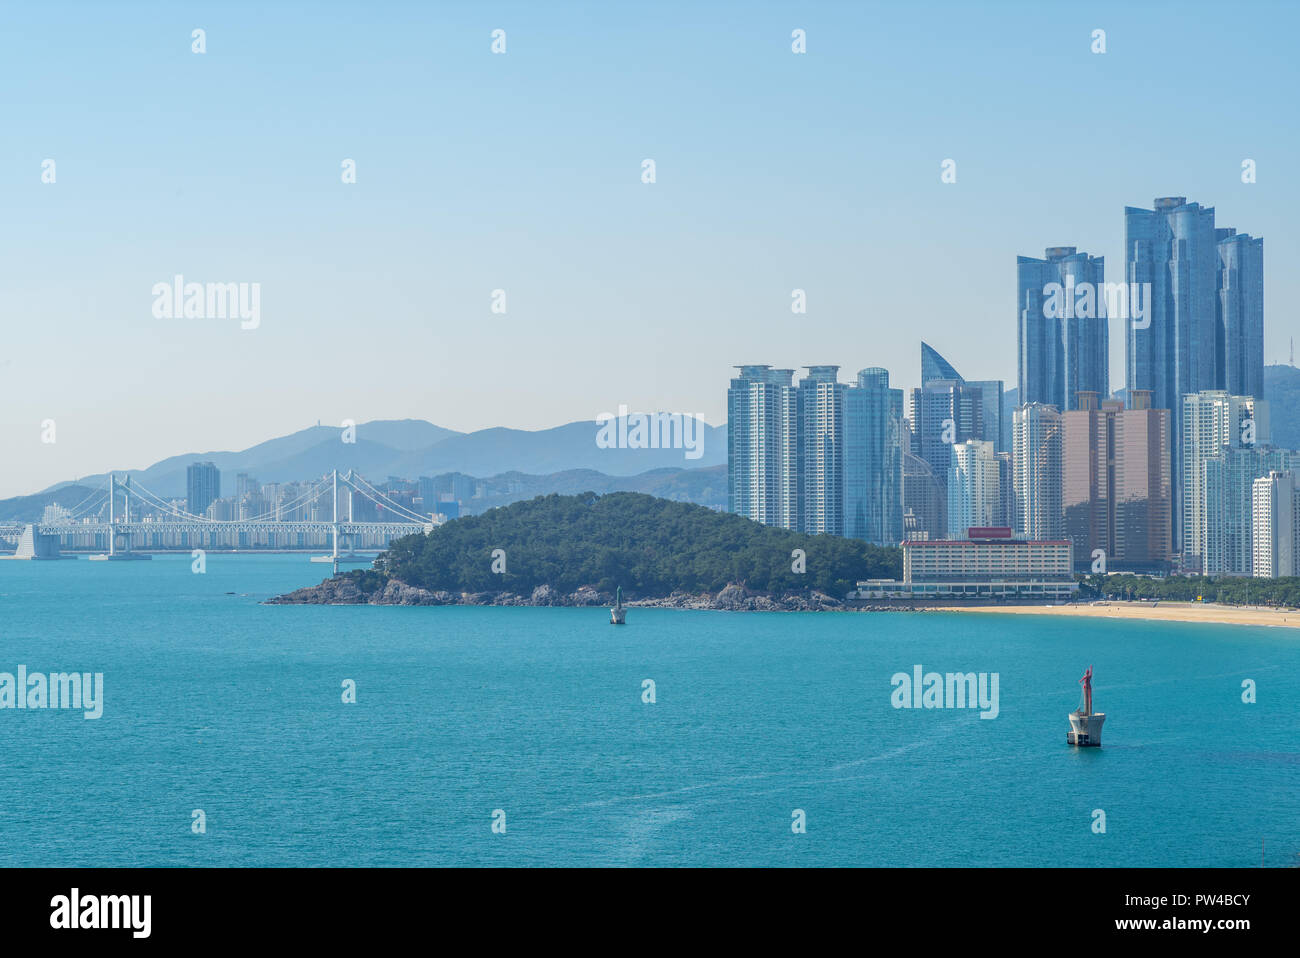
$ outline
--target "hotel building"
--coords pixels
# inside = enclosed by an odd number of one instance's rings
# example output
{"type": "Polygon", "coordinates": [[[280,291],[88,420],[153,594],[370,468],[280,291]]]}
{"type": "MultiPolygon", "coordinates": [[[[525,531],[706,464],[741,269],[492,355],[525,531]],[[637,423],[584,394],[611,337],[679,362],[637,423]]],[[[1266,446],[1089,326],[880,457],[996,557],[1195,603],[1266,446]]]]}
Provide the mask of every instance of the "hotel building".
{"type": "Polygon", "coordinates": [[[952,598],[1069,600],[1079,587],[1073,578],[1072,545],[1068,540],[1030,541],[1013,538],[1010,527],[970,528],[966,539],[927,541],[904,541],[903,546],[903,580],[868,580],[857,583],[857,598],[952,598]]]}

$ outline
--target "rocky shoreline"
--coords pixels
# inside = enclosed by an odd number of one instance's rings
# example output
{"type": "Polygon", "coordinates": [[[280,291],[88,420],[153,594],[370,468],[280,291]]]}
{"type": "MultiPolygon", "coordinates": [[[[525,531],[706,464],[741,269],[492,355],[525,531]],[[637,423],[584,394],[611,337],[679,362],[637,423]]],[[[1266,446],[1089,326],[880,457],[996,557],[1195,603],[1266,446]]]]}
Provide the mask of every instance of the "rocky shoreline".
{"type": "MultiPolygon", "coordinates": [[[[567,594],[545,584],[526,595],[509,591],[466,593],[427,590],[390,578],[382,588],[368,593],[362,592],[353,578],[342,576],[267,600],[266,604],[275,605],[517,606],[530,607],[603,607],[613,604],[614,596],[586,586],[567,594]]],[[[868,610],[873,607],[846,603],[820,591],[779,595],[751,591],[738,584],[729,584],[717,593],[674,592],[670,596],[624,600],[628,607],[739,611],[797,611],[868,610]]]]}

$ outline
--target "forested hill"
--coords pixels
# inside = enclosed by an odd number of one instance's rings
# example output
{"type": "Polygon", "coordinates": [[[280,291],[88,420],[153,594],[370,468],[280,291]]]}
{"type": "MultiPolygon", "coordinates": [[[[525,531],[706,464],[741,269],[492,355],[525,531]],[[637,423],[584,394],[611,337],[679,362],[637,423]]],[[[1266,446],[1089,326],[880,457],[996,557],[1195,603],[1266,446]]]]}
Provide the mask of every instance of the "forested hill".
{"type": "Polygon", "coordinates": [[[605,494],[548,495],[446,523],[431,532],[397,539],[375,565],[382,573],[421,589],[471,593],[506,590],[525,594],[543,584],[567,593],[586,585],[611,594],[619,585],[629,599],[667,596],[676,591],[696,593],[717,590],[736,582],[754,591],[775,593],[812,589],[842,598],[861,578],[901,577],[901,551],[834,536],[811,536],[765,526],[739,516],[638,493],[605,494]],[[805,552],[806,572],[792,571],[795,549],[805,552]],[[504,573],[493,572],[495,549],[504,551],[504,573]]]}

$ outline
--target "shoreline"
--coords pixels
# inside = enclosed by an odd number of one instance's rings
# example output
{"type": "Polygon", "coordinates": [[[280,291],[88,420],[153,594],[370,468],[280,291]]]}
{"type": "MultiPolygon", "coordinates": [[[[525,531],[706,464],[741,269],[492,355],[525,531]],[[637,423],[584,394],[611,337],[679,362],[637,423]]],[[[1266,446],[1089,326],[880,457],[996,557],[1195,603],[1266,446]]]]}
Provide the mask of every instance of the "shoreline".
{"type": "MultiPolygon", "coordinates": [[[[1262,626],[1300,629],[1300,610],[1159,600],[1101,600],[1061,604],[1025,603],[973,603],[934,602],[897,604],[841,601],[823,593],[775,595],[753,592],[733,583],[715,594],[678,592],[666,597],[646,597],[624,600],[627,608],[658,608],[719,611],[808,611],[956,613],[1033,616],[1061,616],[1129,621],[1155,621],[1230,625],[1262,626]]],[[[430,591],[391,579],[381,588],[365,594],[342,576],[265,600],[267,605],[494,606],[527,607],[599,607],[611,605],[614,597],[588,587],[569,594],[543,585],[528,594],[509,592],[454,593],[443,591],[430,591]]]]}
{"type": "Polygon", "coordinates": [[[1253,606],[1234,606],[1209,603],[1137,600],[1130,601],[1098,600],[1094,602],[1057,605],[950,605],[929,607],[933,611],[994,614],[1058,616],[1133,621],[1157,621],[1208,624],[1262,626],[1300,629],[1300,610],[1278,609],[1253,606]]]}

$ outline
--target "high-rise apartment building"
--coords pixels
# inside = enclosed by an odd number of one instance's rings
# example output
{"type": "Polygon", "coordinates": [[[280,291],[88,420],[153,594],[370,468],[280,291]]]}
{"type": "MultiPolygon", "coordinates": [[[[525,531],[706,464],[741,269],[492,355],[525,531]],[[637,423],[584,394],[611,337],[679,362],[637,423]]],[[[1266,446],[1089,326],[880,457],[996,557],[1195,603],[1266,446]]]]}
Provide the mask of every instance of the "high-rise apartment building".
{"type": "Polygon", "coordinates": [[[1184,462],[1183,397],[1212,389],[1262,399],[1263,353],[1262,240],[1215,226],[1215,211],[1180,197],[1156,198],[1152,210],[1125,209],[1126,281],[1134,286],[1140,301],[1151,290],[1141,319],[1131,315],[1126,326],[1126,387],[1151,391],[1153,408],[1170,408],[1174,435],[1173,451],[1175,540],[1185,546],[1200,531],[1181,528],[1188,514],[1184,499],[1196,491],[1183,488],[1190,469],[1184,462]]]}
{"type": "MultiPolygon", "coordinates": [[[[997,515],[992,525],[1014,529],[1018,526],[1017,518],[1014,479],[1014,464],[1011,451],[995,453],[998,466],[999,503],[997,515]]],[[[1010,435],[1008,425],[1008,440],[1010,435]]]]}
{"type": "Polygon", "coordinates": [[[797,476],[797,402],[792,369],[775,369],[766,365],[739,366],[740,375],[732,379],[728,393],[728,490],[729,510],[764,524],[790,529],[799,529],[799,494],[797,476]]]}
{"type": "Polygon", "coordinates": [[[992,441],[968,440],[952,447],[952,454],[947,481],[947,494],[948,540],[966,539],[970,528],[987,528],[997,525],[999,510],[999,467],[992,441]]]}
{"type": "MultiPolygon", "coordinates": [[[[1195,557],[1203,556],[1206,539],[1206,524],[1210,509],[1206,495],[1204,462],[1229,449],[1263,446],[1269,442],[1268,404],[1249,396],[1233,395],[1221,390],[1206,390],[1182,397],[1182,450],[1181,547],[1185,564],[1194,567],[1195,557]]],[[[1249,504],[1242,502],[1242,514],[1249,514],[1249,504]]]]}
{"type": "Polygon", "coordinates": [[[797,472],[801,530],[811,534],[843,535],[844,423],[844,396],[847,386],[837,381],[838,365],[806,366],[806,374],[796,387],[797,405],[797,472]]]}
{"type": "Polygon", "coordinates": [[[1038,402],[1053,405],[1063,411],[1077,408],[1075,399],[1080,392],[1092,392],[1104,398],[1110,394],[1108,321],[1104,297],[1104,259],[1077,252],[1075,247],[1048,247],[1043,259],[1017,256],[1018,404],[1038,402]]]}
{"type": "Polygon", "coordinates": [[[1255,481],[1274,471],[1294,470],[1300,463],[1294,453],[1260,446],[1225,447],[1217,455],[1201,461],[1204,518],[1201,527],[1198,561],[1201,571],[1209,575],[1251,575],[1254,561],[1253,526],[1253,493],[1255,481]]]}
{"type": "Polygon", "coordinates": [[[1052,405],[1031,403],[1015,409],[1012,429],[1015,495],[1019,537],[1028,540],[1054,541],[1064,539],[1062,484],[1062,428],[1061,413],[1052,405]]]}
{"type": "Polygon", "coordinates": [[[1263,398],[1263,240],[1227,228],[1217,230],[1217,293],[1216,336],[1221,344],[1216,350],[1216,387],[1233,394],[1263,398]]]}
{"type": "Polygon", "coordinates": [[[862,369],[853,385],[838,382],[838,366],[809,366],[796,386],[793,370],[743,365],[728,391],[729,510],[763,523],[815,534],[845,535],[879,544],[895,544],[903,539],[904,453],[903,392],[889,387],[888,371],[878,368],[862,369]]]}
{"type": "Polygon", "coordinates": [[[1289,471],[1270,471],[1269,475],[1255,480],[1252,489],[1252,575],[1258,577],[1287,577],[1296,575],[1297,522],[1300,518],[1297,508],[1300,489],[1295,480],[1295,474],[1289,471]]]}
{"type": "Polygon", "coordinates": [[[212,502],[220,497],[220,471],[212,461],[196,462],[187,467],[187,500],[186,511],[193,515],[204,516],[212,502]]]}
{"type": "Polygon", "coordinates": [[[996,451],[1004,451],[1005,425],[1002,420],[1003,381],[999,380],[967,380],[931,346],[921,342],[920,387],[912,391],[908,418],[912,428],[912,452],[925,458],[942,480],[948,468],[948,452],[943,446],[973,438],[994,442],[996,451]]]}
{"type": "Polygon", "coordinates": [[[903,459],[904,453],[903,390],[889,387],[889,375],[886,369],[875,367],[859,371],[856,384],[844,391],[843,518],[843,535],[882,545],[895,545],[903,540],[903,459]]]}
{"type": "Polygon", "coordinates": [[[1216,388],[1216,279],[1218,256],[1213,209],[1187,202],[1185,197],[1156,198],[1152,210],[1125,208],[1126,281],[1131,284],[1149,284],[1150,296],[1143,319],[1128,318],[1126,329],[1127,388],[1150,390],[1153,407],[1174,410],[1175,426],[1179,425],[1182,396],[1216,388]]]}
{"type": "Polygon", "coordinates": [[[911,516],[915,523],[914,527],[908,530],[907,538],[922,540],[927,539],[944,539],[948,530],[947,514],[946,481],[940,481],[927,461],[919,456],[908,453],[904,457],[904,472],[903,489],[905,514],[911,516]]]}
{"type": "Polygon", "coordinates": [[[1076,569],[1091,570],[1100,549],[1107,571],[1165,572],[1172,553],[1172,480],[1170,454],[1171,437],[1169,411],[1150,409],[1148,392],[1138,389],[1130,394],[1130,409],[1117,400],[1098,401],[1096,393],[1080,393],[1075,409],[1062,415],[1062,487],[1065,534],[1072,542],[1076,569]]]}

